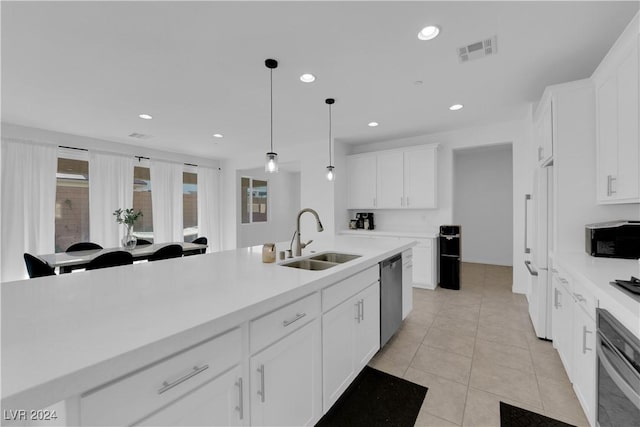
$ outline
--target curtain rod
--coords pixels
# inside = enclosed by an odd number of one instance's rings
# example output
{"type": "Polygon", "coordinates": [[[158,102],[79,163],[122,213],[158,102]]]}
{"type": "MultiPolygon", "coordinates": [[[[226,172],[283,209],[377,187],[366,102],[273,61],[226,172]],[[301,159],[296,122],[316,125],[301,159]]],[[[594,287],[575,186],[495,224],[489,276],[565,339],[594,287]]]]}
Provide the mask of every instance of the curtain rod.
{"type": "MultiPolygon", "coordinates": [[[[89,150],[88,149],[73,147],[60,145],[57,147],[62,148],[88,152],[89,150]]],[[[151,160],[150,159],[149,157],[141,156],[134,156],[134,158],[137,158],[139,162],[143,159],[147,160],[151,160]]],[[[189,166],[198,167],[198,165],[197,164],[187,163],[182,163],[185,165],[189,166]]]]}

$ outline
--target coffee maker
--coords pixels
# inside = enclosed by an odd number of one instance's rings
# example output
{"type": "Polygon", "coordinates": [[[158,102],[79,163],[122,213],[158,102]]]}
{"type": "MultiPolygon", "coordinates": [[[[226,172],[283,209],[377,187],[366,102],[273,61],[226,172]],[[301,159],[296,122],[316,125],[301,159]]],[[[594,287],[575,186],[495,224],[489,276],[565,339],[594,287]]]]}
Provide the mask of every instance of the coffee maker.
{"type": "Polygon", "coordinates": [[[356,214],[356,229],[374,230],[374,214],[369,212],[360,212],[356,214]]]}

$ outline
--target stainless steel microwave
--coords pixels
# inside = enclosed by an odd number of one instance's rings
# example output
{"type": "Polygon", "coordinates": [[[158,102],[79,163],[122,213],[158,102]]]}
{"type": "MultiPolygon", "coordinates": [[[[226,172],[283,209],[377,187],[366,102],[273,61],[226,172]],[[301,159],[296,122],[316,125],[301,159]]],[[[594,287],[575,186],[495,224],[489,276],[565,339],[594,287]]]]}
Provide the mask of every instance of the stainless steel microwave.
{"type": "Polygon", "coordinates": [[[640,221],[623,220],[608,222],[585,225],[585,248],[587,253],[595,257],[603,257],[633,259],[640,259],[640,221]]]}

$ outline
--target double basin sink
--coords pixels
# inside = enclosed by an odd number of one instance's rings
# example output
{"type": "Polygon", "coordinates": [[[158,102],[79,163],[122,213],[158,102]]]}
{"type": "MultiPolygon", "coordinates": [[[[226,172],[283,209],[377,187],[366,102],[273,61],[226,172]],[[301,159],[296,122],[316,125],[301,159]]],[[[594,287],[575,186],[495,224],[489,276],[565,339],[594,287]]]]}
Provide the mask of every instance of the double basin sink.
{"type": "Polygon", "coordinates": [[[281,264],[283,266],[307,270],[324,270],[360,257],[360,255],[349,254],[333,252],[329,252],[320,254],[303,259],[299,259],[281,264]]]}

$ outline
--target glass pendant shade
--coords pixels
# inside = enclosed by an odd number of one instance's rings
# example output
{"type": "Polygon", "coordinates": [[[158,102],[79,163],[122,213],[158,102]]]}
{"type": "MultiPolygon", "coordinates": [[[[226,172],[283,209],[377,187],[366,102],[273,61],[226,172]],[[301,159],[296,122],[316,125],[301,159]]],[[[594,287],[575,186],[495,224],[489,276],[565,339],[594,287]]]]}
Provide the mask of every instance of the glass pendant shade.
{"type": "Polygon", "coordinates": [[[278,172],[278,160],[277,153],[273,152],[267,152],[266,155],[265,172],[270,173],[274,173],[278,172]]]}
{"type": "Polygon", "coordinates": [[[334,181],[335,177],[334,167],[332,166],[327,166],[326,169],[327,169],[326,176],[327,180],[330,181],[334,181]]]}

